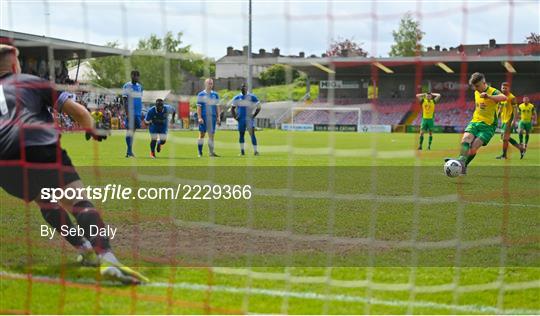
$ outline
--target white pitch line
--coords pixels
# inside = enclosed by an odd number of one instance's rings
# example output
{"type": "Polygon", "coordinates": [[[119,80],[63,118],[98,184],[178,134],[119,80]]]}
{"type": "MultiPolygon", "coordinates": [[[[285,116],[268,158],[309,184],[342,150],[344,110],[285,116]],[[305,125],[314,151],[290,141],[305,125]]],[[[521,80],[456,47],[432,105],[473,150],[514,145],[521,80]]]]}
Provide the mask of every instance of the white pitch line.
{"type": "MultiPolygon", "coordinates": [[[[299,147],[283,145],[262,145],[258,147],[262,152],[273,153],[288,153],[296,155],[312,156],[313,155],[329,155],[337,157],[371,157],[379,159],[407,158],[411,158],[415,157],[416,153],[414,150],[398,150],[386,151],[374,150],[373,148],[355,149],[338,149],[331,147],[299,147]]],[[[196,139],[191,137],[190,138],[182,137],[169,137],[169,140],[177,144],[188,145],[196,145],[196,139]]],[[[238,144],[227,142],[214,141],[214,146],[224,149],[238,149],[238,144]]]]}
{"type": "Polygon", "coordinates": [[[253,191],[255,195],[266,196],[278,196],[291,198],[314,199],[324,199],[354,201],[359,201],[364,200],[382,202],[431,204],[456,202],[459,201],[458,195],[456,194],[443,195],[431,197],[425,197],[410,195],[393,196],[389,195],[379,195],[371,193],[349,194],[345,194],[326,191],[300,191],[284,189],[259,189],[255,188],[253,191]]]}
{"type": "MultiPolygon", "coordinates": [[[[212,285],[183,282],[176,283],[156,282],[152,282],[144,285],[145,287],[167,288],[171,288],[205,292],[258,295],[285,298],[295,298],[309,300],[346,302],[397,307],[405,307],[439,309],[472,313],[501,314],[540,314],[540,310],[516,309],[499,310],[497,307],[480,305],[458,305],[432,302],[428,301],[416,301],[388,300],[370,297],[357,296],[342,294],[324,294],[313,292],[303,292],[256,288],[237,287],[222,285],[212,285]]],[[[77,283],[92,284],[96,284],[95,280],[89,279],[84,279],[72,280],[55,278],[47,276],[38,276],[32,275],[31,280],[50,282],[58,282],[67,281],[77,283]]],[[[29,275],[23,274],[0,271],[0,276],[4,276],[13,279],[28,280],[29,275]]],[[[108,285],[114,285],[110,282],[101,282],[101,284],[108,285]]]]}
{"type": "MultiPolygon", "coordinates": [[[[286,281],[295,284],[327,284],[330,286],[338,288],[369,288],[374,290],[383,291],[399,292],[408,291],[412,288],[410,283],[376,283],[365,280],[347,280],[329,279],[325,276],[291,276],[284,273],[264,272],[253,271],[246,268],[212,267],[212,271],[218,274],[242,276],[260,280],[286,281]]],[[[529,289],[540,288],[540,280],[527,281],[511,283],[493,282],[481,284],[457,285],[453,283],[449,283],[436,285],[415,285],[414,290],[417,293],[431,293],[450,292],[455,291],[459,293],[466,293],[493,290],[499,290],[503,285],[506,291],[513,291],[529,289]]]]}
{"type": "Polygon", "coordinates": [[[535,208],[540,208],[540,204],[532,204],[512,203],[505,203],[493,202],[483,201],[485,202],[479,201],[464,201],[464,203],[471,204],[479,205],[498,206],[505,206],[516,207],[535,208]]]}

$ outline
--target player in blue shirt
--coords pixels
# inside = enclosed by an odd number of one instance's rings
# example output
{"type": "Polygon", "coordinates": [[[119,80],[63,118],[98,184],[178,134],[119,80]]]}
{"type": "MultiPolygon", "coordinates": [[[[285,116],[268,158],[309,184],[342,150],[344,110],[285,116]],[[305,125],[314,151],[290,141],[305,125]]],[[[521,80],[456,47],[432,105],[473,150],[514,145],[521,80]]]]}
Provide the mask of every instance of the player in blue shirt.
{"type": "Polygon", "coordinates": [[[151,137],[150,147],[151,151],[151,157],[155,159],[155,155],[156,143],[157,145],[157,152],[161,152],[161,146],[165,144],[167,139],[168,125],[168,115],[172,113],[171,123],[174,123],[176,111],[169,105],[164,103],[163,99],[156,99],[156,105],[150,108],[146,115],[144,120],[147,125],[149,124],[149,130],[151,137]]]}
{"type": "Polygon", "coordinates": [[[216,128],[216,124],[220,126],[220,110],[218,105],[219,101],[219,96],[216,92],[212,90],[214,84],[213,79],[209,78],[205,80],[205,89],[197,94],[197,115],[199,126],[198,151],[198,156],[202,158],[202,151],[206,132],[208,132],[208,137],[209,157],[219,157],[214,151],[214,136],[216,128]]]}
{"type": "Polygon", "coordinates": [[[127,130],[126,135],[126,141],[127,149],[126,158],[131,157],[135,157],[132,148],[134,134],[137,128],[141,128],[142,112],[142,100],[143,88],[139,81],[140,74],[138,70],[131,70],[131,81],[123,85],[122,98],[126,113],[125,125],[127,130]]]}
{"type": "Polygon", "coordinates": [[[239,94],[233,98],[231,111],[234,118],[238,121],[239,140],[242,157],[244,154],[245,156],[244,139],[246,128],[250,134],[255,156],[260,154],[257,149],[257,140],[255,134],[255,118],[261,110],[259,99],[254,95],[250,93],[247,93],[247,88],[244,83],[241,87],[241,94],[239,94]]]}

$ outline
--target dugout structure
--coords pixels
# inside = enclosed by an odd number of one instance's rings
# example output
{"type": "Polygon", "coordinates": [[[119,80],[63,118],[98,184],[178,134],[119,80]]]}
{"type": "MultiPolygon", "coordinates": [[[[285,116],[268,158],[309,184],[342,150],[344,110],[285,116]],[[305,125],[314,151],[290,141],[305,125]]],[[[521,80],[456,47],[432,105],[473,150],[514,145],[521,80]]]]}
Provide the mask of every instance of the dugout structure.
{"type": "MultiPolygon", "coordinates": [[[[47,79],[51,79],[57,83],[66,83],[65,79],[62,73],[65,66],[65,62],[69,60],[77,60],[77,65],[80,66],[81,59],[96,58],[110,56],[128,56],[130,53],[126,50],[104,46],[90,44],[82,42],[78,42],[38,35],[0,29],[0,43],[12,45],[16,46],[19,51],[19,57],[23,72],[33,74],[47,79]]],[[[76,82],[78,77],[68,79],[76,82]]]]}

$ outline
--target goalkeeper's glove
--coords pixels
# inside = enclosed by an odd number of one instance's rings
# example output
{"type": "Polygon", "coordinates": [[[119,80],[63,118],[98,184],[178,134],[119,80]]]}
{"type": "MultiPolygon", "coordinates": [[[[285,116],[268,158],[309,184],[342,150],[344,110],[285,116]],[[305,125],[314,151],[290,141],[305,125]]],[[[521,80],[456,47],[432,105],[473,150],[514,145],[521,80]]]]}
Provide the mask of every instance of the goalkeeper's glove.
{"type": "Polygon", "coordinates": [[[106,140],[108,135],[111,133],[106,130],[102,129],[95,129],[91,131],[87,131],[85,134],[85,137],[87,141],[91,139],[92,138],[97,141],[100,142],[103,140],[106,140]]]}

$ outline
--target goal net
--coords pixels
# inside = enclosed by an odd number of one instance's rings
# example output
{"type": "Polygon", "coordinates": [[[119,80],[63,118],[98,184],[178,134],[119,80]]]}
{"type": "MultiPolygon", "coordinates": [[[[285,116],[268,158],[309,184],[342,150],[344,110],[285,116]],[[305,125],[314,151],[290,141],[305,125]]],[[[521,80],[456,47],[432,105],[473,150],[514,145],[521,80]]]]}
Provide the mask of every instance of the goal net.
{"type": "MultiPolygon", "coordinates": [[[[0,3],[0,44],[18,47],[21,71],[49,81],[10,89],[9,75],[0,79],[0,145],[12,127],[62,135],[53,141],[53,162],[33,161],[26,156],[35,145],[21,134],[13,136],[21,149],[14,155],[0,158],[0,313],[238,314],[242,313],[319,314],[540,314],[540,266],[538,242],[540,238],[539,144],[537,119],[540,81],[537,1],[471,1],[440,3],[421,1],[192,1],[188,2],[64,1],[21,2],[7,0],[0,3]],[[65,188],[65,184],[30,176],[37,170],[69,172],[68,157],[86,189],[85,194],[103,218],[114,254],[124,264],[148,277],[149,283],[128,287],[102,278],[99,268],[80,266],[76,259],[78,252],[60,232],[52,233],[46,217],[35,203],[25,203],[6,188],[15,182],[28,197],[28,187],[65,188]],[[468,81],[474,72],[482,72],[489,87],[499,90],[506,81],[515,97],[515,120],[503,122],[502,114],[485,128],[489,143],[481,147],[464,177],[450,179],[443,174],[444,158],[460,156],[463,134],[479,101],[468,81]],[[73,94],[73,99],[86,108],[108,137],[103,141],[85,140],[84,122],[58,107],[56,90],[73,94]],[[31,102],[9,91],[38,90],[53,86],[40,110],[45,122],[25,122],[19,111],[31,102]],[[527,148],[524,157],[491,127],[508,123],[516,147],[527,148]],[[153,116],[160,99],[172,112],[164,116],[153,116]],[[423,102],[435,98],[433,116],[423,102]],[[495,159],[504,149],[508,159],[495,159]],[[138,128],[132,133],[127,131],[132,123],[138,128]]],[[[46,203],[67,211],[75,223],[74,209],[47,199],[46,203]]]]}

